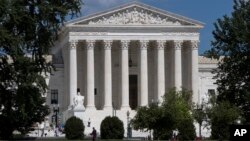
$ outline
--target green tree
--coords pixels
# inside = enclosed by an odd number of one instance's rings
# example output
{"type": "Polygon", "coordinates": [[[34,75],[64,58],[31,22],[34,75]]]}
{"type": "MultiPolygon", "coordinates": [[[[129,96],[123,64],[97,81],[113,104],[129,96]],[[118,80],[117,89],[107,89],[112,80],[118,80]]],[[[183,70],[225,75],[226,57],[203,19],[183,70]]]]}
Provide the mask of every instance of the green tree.
{"type": "Polygon", "coordinates": [[[183,120],[182,120],[178,126],[177,128],[179,132],[178,137],[179,140],[194,140],[196,136],[195,128],[193,122],[194,122],[193,118],[187,118],[183,120]]]}
{"type": "Polygon", "coordinates": [[[224,56],[219,61],[217,70],[215,70],[218,88],[218,96],[217,101],[220,102],[224,101],[228,101],[235,106],[240,108],[242,112],[241,116],[245,118],[245,123],[250,123],[250,60],[250,1],[242,0],[234,0],[233,12],[231,16],[225,16],[217,21],[214,25],[215,29],[213,32],[214,39],[212,42],[212,47],[209,51],[205,52],[208,57],[220,58],[220,56],[224,56]]]}
{"type": "Polygon", "coordinates": [[[66,121],[65,126],[65,130],[66,138],[71,140],[82,139],[84,138],[84,131],[85,127],[82,120],[79,118],[74,116],[70,118],[66,121]]]}
{"type": "Polygon", "coordinates": [[[117,117],[111,117],[109,116],[107,117],[102,121],[100,129],[101,131],[101,138],[104,139],[123,139],[124,135],[124,126],[122,121],[117,117]]]}
{"type": "Polygon", "coordinates": [[[211,125],[211,130],[212,130],[211,134],[211,138],[214,139],[229,139],[229,126],[232,124],[236,124],[237,120],[239,120],[239,117],[240,111],[236,106],[232,105],[227,101],[222,101],[213,106],[208,109],[209,124],[211,125]]]}
{"type": "Polygon", "coordinates": [[[42,96],[46,90],[46,85],[44,77],[52,69],[52,65],[46,60],[46,56],[53,45],[53,43],[57,38],[59,28],[63,25],[65,18],[68,14],[75,15],[79,13],[81,2],[80,0],[1,0],[0,3],[0,77],[0,137],[4,139],[8,139],[12,137],[12,131],[17,130],[24,134],[32,130],[32,125],[37,122],[41,122],[48,113],[48,107],[44,105],[45,100],[42,96]]]}
{"type": "Polygon", "coordinates": [[[165,127],[166,129],[166,126],[170,125],[170,122],[164,126],[163,126],[161,126],[167,122],[164,122],[163,108],[159,106],[158,107],[158,103],[152,103],[148,105],[150,106],[146,106],[140,107],[137,109],[137,113],[133,119],[132,118],[131,123],[134,129],[136,130],[149,131],[153,130],[155,135],[153,136],[158,137],[159,131],[163,130],[162,129],[162,127],[165,127]]]}
{"type": "MultiPolygon", "coordinates": [[[[171,116],[172,126],[171,130],[173,130],[177,129],[179,132],[179,138],[183,140],[191,140],[195,138],[195,129],[193,123],[193,118],[191,112],[192,104],[191,100],[192,94],[191,92],[186,90],[178,91],[176,89],[172,89],[169,91],[164,96],[164,100],[162,104],[164,111],[164,115],[167,116],[171,116]],[[185,125],[185,126],[182,125],[186,124],[185,125]]],[[[168,138],[164,138],[162,139],[166,139],[168,138]]]]}
{"type": "Polygon", "coordinates": [[[155,140],[156,139],[167,139],[171,138],[172,134],[172,131],[177,129],[179,131],[181,139],[187,140],[188,139],[194,139],[195,134],[195,130],[194,128],[192,115],[190,114],[191,106],[191,93],[187,91],[183,90],[184,91],[176,91],[175,89],[171,89],[173,90],[170,90],[164,95],[162,104],[159,107],[157,102],[155,105],[154,103],[149,105],[149,107],[142,107],[138,108],[136,116],[133,118],[132,123],[133,129],[134,127],[137,131],[139,129],[147,131],[148,130],[153,130],[155,140]],[[182,125],[185,123],[185,127],[182,125]]]}

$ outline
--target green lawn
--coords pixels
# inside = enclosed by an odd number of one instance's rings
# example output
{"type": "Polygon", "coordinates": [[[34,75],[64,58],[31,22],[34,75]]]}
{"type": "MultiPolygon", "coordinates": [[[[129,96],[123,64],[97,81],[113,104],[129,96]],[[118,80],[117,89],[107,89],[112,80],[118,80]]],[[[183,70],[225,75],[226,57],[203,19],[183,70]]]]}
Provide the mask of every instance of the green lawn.
{"type": "MultiPolygon", "coordinates": [[[[49,138],[33,138],[19,139],[22,140],[29,140],[44,141],[57,141],[66,140],[64,141],[68,140],[62,137],[51,137],[49,138]]],[[[126,140],[126,138],[122,140],[117,139],[113,139],[105,140],[98,139],[95,141],[141,141],[138,139],[134,139],[126,140]]],[[[84,139],[82,140],[71,140],[74,141],[93,141],[90,139],[84,139]]],[[[218,141],[216,140],[201,140],[204,141],[218,141]]],[[[159,140],[162,141],[170,141],[168,140],[159,140]]],[[[69,139],[68,141],[70,141],[69,139]]]]}

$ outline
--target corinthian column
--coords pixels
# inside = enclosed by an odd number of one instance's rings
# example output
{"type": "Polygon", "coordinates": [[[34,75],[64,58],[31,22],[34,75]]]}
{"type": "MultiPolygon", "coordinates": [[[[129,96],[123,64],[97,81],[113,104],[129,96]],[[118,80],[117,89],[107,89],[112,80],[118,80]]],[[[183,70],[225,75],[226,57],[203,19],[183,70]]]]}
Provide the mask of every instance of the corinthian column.
{"type": "Polygon", "coordinates": [[[70,100],[69,104],[69,108],[73,107],[74,103],[74,101],[73,100],[77,93],[77,57],[76,50],[77,42],[75,41],[71,41],[69,44],[69,102],[70,100]]]}
{"type": "Polygon", "coordinates": [[[111,68],[112,70],[111,61],[111,55],[112,41],[110,40],[105,40],[104,43],[104,109],[106,109],[111,110],[112,108],[112,72],[111,68]]]}
{"type": "Polygon", "coordinates": [[[191,59],[192,57],[191,62],[191,66],[192,70],[191,68],[192,72],[191,70],[192,75],[191,80],[192,78],[192,84],[193,100],[192,98],[193,102],[197,103],[199,101],[198,92],[198,84],[199,86],[198,79],[198,41],[191,41],[191,59]]]}
{"type": "Polygon", "coordinates": [[[94,47],[95,41],[91,40],[88,40],[86,41],[87,45],[87,97],[86,110],[89,109],[95,109],[95,104],[94,87],[94,81],[95,83],[94,78],[94,47]]]}
{"type": "Polygon", "coordinates": [[[181,53],[181,49],[183,42],[184,41],[174,41],[174,63],[175,61],[174,65],[175,69],[174,70],[174,79],[175,77],[174,81],[175,79],[174,83],[175,81],[174,86],[175,86],[177,90],[181,90],[182,86],[182,68],[181,53]]]}
{"type": "Polygon", "coordinates": [[[128,59],[128,55],[129,41],[127,40],[122,40],[121,43],[121,64],[120,62],[121,66],[121,109],[124,110],[128,110],[130,109],[129,104],[129,76],[128,59]]]}
{"type": "Polygon", "coordinates": [[[157,77],[157,96],[159,101],[162,102],[163,99],[162,98],[165,92],[165,69],[164,54],[164,50],[165,44],[164,46],[165,41],[159,40],[157,42],[157,75],[156,73],[157,77]]]}
{"type": "Polygon", "coordinates": [[[148,41],[140,41],[140,88],[139,86],[140,90],[140,101],[139,106],[144,106],[148,105],[148,66],[147,55],[148,41]]]}

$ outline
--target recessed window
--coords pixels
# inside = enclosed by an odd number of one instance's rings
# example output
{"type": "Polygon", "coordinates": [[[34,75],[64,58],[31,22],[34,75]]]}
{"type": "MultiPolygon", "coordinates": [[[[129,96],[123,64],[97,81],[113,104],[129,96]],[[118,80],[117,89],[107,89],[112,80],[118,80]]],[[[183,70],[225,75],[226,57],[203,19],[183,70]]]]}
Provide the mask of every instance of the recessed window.
{"type": "Polygon", "coordinates": [[[52,89],[51,92],[51,104],[58,104],[58,90],[56,89],[52,89]]]}
{"type": "Polygon", "coordinates": [[[213,96],[215,95],[215,89],[208,89],[208,95],[213,96]]]}

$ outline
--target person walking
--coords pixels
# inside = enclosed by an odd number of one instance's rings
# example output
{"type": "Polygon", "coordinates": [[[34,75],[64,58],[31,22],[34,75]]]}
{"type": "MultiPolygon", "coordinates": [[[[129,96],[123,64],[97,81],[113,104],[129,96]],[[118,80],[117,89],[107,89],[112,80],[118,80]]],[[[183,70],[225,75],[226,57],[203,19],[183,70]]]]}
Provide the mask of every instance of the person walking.
{"type": "Polygon", "coordinates": [[[92,141],[95,141],[97,134],[95,128],[93,127],[92,133],[89,135],[92,135],[92,141]]]}

